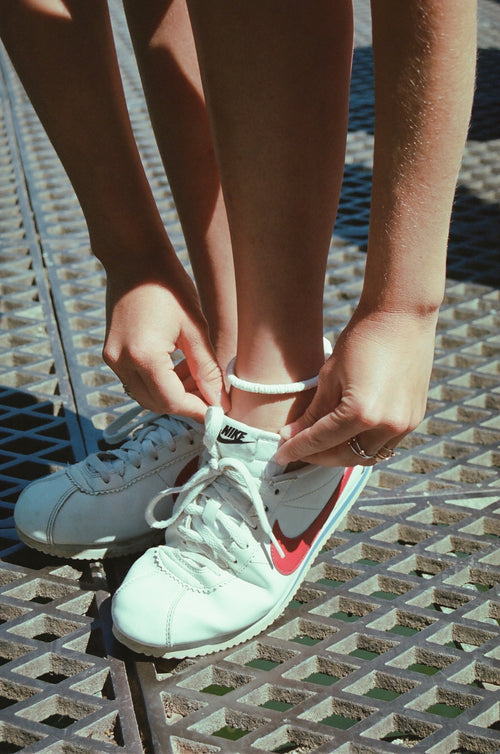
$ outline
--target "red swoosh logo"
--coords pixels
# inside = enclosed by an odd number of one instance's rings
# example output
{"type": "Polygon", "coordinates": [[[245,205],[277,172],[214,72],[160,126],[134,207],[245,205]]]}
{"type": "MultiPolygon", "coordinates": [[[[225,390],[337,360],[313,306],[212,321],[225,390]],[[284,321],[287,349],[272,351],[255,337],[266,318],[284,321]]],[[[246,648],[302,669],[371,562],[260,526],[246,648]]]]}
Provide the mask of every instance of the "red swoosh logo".
{"type": "Polygon", "coordinates": [[[271,543],[271,553],[274,566],[282,575],[290,575],[299,567],[309,552],[314,541],[329,517],[345,487],[353,470],[352,468],[348,468],[339,484],[321,512],[305,531],[296,537],[291,538],[284,535],[277,520],[273,527],[273,533],[280,544],[284,554],[283,559],[276,549],[275,545],[271,543]]]}
{"type": "MultiPolygon", "coordinates": [[[[184,485],[194,474],[198,470],[199,462],[199,456],[195,456],[183,467],[177,476],[173,486],[176,487],[180,487],[184,485]]],[[[177,492],[173,497],[174,502],[177,499],[178,495],[177,492]]]]}

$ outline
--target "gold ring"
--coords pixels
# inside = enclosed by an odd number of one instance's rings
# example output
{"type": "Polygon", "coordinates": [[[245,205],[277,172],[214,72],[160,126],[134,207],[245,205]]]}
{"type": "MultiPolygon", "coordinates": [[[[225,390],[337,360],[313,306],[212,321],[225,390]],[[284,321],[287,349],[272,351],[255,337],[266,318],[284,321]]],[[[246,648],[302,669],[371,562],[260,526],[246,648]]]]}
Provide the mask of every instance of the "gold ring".
{"type": "Polygon", "coordinates": [[[366,459],[372,459],[377,458],[377,454],[370,455],[360,446],[359,441],[359,436],[355,436],[348,441],[348,444],[353,453],[359,457],[366,459]]]}
{"type": "Polygon", "coordinates": [[[377,451],[376,456],[379,460],[387,460],[395,456],[396,454],[395,450],[386,446],[383,446],[377,451]]]}
{"type": "Polygon", "coordinates": [[[359,436],[355,436],[348,441],[348,445],[354,454],[363,459],[376,459],[376,461],[388,460],[396,455],[394,450],[384,445],[374,454],[368,454],[361,446],[359,442],[359,436]]]}

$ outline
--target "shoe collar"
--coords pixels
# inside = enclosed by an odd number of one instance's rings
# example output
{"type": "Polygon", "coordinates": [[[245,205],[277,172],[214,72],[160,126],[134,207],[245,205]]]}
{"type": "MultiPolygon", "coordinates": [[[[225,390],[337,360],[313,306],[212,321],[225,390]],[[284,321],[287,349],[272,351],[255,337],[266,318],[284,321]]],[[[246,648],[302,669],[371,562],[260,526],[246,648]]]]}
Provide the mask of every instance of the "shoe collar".
{"type": "Polygon", "coordinates": [[[223,412],[220,407],[210,407],[206,413],[204,443],[210,457],[222,458],[232,458],[243,462],[254,476],[266,480],[284,472],[284,468],[273,460],[281,439],[278,434],[252,427],[227,416],[223,412]]]}

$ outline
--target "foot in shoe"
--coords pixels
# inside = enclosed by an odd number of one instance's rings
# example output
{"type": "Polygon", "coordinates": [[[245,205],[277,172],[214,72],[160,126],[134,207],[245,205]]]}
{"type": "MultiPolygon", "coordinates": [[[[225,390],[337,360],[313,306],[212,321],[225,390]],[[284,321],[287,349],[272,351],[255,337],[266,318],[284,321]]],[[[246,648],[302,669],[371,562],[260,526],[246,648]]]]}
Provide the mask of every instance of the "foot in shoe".
{"type": "MultiPolygon", "coordinates": [[[[131,426],[126,422],[137,416],[142,410],[139,406],[113,422],[105,433],[105,439],[116,442],[125,437],[128,430],[136,428],[130,439],[119,448],[96,453],[80,462],[30,484],[21,493],[14,511],[15,526],[21,539],[29,546],[55,556],[84,559],[97,559],[108,556],[118,556],[143,550],[158,541],[158,532],[151,528],[144,517],[147,505],[161,490],[183,482],[197,469],[202,446],[202,427],[192,420],[150,413],[131,426]]],[[[165,498],[164,514],[171,515],[173,501],[165,498]]]]}
{"type": "MultiPolygon", "coordinates": [[[[339,524],[360,493],[370,473],[370,467],[334,468],[310,466],[287,472],[272,460],[281,438],[274,433],[256,429],[224,416],[220,408],[209,408],[206,419],[205,442],[208,452],[199,470],[184,487],[175,504],[172,519],[157,524],[167,528],[165,544],[151,549],[135,562],[113,600],[114,635],[132,650],[156,656],[171,657],[197,656],[230,647],[259,633],[278,617],[292,598],[322,546],[339,524]]],[[[148,514],[158,516],[154,500],[148,514]]]]}

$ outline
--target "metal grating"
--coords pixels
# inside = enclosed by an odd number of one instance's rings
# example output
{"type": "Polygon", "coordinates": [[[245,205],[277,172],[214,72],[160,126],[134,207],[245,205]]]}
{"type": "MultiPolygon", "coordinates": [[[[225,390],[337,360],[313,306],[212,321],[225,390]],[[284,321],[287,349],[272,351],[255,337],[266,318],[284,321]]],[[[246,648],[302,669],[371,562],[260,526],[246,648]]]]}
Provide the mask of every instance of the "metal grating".
{"type": "MultiPolygon", "coordinates": [[[[490,169],[491,142],[477,138],[467,144],[450,244],[450,275],[447,298],[442,311],[428,420],[405,443],[409,446],[373,476],[367,491],[374,495],[381,486],[398,494],[436,489],[497,484],[497,473],[478,458],[493,452],[498,443],[497,404],[490,398],[498,368],[498,288],[498,238],[500,234],[498,204],[486,201],[498,187],[498,173],[490,169]],[[443,436],[449,434],[460,443],[460,459],[442,445],[443,436]],[[472,430],[473,416],[479,416],[487,431],[472,430]],[[490,284],[475,283],[487,277],[490,284]],[[471,411],[470,402],[480,410],[471,411]]],[[[102,362],[101,353],[104,330],[104,273],[98,261],[91,255],[82,215],[68,181],[9,65],[5,66],[30,197],[34,211],[81,426],[88,448],[95,447],[101,429],[123,408],[126,399],[114,374],[102,362]]],[[[361,289],[369,212],[373,118],[371,79],[370,27],[366,7],[360,3],[357,22],[357,45],[353,69],[352,106],[346,170],[339,217],[329,258],[325,296],[325,334],[334,339],[352,313],[361,289]]],[[[187,254],[174,206],[149,125],[149,121],[120,8],[113,6],[117,42],[131,117],[149,177],[168,232],[182,260],[188,266],[187,254]]],[[[490,85],[493,74],[492,65],[483,65],[480,77],[488,103],[494,99],[490,85]]],[[[476,106],[480,107],[482,89],[477,91],[476,106]]]]}
{"type": "Polygon", "coordinates": [[[45,283],[41,257],[22,173],[13,125],[1,78],[2,92],[0,103],[0,269],[1,273],[0,290],[0,412],[2,430],[0,436],[0,486],[4,503],[13,504],[23,483],[48,472],[53,465],[74,460],[74,450],[82,452],[71,391],[59,342],[48,289],[45,283]],[[73,443],[69,438],[69,431],[73,437],[73,443]]]}
{"type": "MultiPolygon", "coordinates": [[[[493,0],[480,0],[478,87],[451,230],[447,296],[441,314],[427,418],[394,460],[377,468],[363,498],[321,556],[293,604],[267,634],[228,652],[182,663],[142,660],[125,654],[138,712],[144,700],[147,719],[139,719],[145,738],[140,739],[124,664],[110,636],[109,591],[103,570],[96,564],[86,569],[29,553],[17,543],[11,520],[12,507],[23,484],[95,449],[100,429],[126,405],[120,385],[101,359],[104,316],[104,273],[90,251],[83,218],[72,189],[9,64],[1,54],[0,111],[0,292],[0,623],[0,751],[75,753],[98,751],[217,752],[333,752],[368,754],[411,748],[433,754],[500,752],[498,627],[500,623],[498,477],[499,457],[499,226],[500,142],[497,76],[500,45],[500,6],[493,0]]],[[[340,214],[329,258],[325,302],[325,331],[334,338],[351,314],[360,291],[368,224],[373,128],[372,72],[368,4],[358,0],[348,151],[340,214]]],[[[119,2],[111,0],[113,22],[131,116],[143,159],[170,237],[187,267],[188,261],[180,227],[152,134],[119,2]]],[[[107,576],[114,583],[122,563],[107,576]]]]}
{"type": "MultiPolygon", "coordinates": [[[[108,657],[112,650],[109,613],[109,600],[104,573],[100,567],[78,568],[27,551],[19,542],[13,527],[12,508],[23,485],[85,455],[85,445],[69,379],[39,243],[36,225],[43,215],[34,211],[23,176],[28,166],[19,153],[20,124],[13,114],[22,95],[18,86],[13,88],[8,65],[2,57],[2,71],[7,71],[7,81],[0,75],[0,293],[0,752],[54,752],[69,754],[112,751],[143,752],[123,662],[108,657]]],[[[50,180],[50,165],[45,179],[33,172],[31,180],[50,180]]],[[[44,146],[35,139],[32,147],[42,155],[44,146]]]]}
{"type": "MultiPolygon", "coordinates": [[[[500,37],[498,4],[486,0],[480,3],[477,87],[469,137],[460,174],[450,235],[446,297],[439,319],[436,354],[426,419],[414,433],[403,441],[398,457],[378,468],[371,478],[365,494],[378,495],[381,487],[397,495],[481,486],[498,486],[498,447],[500,443],[499,405],[500,303],[500,164],[499,93],[497,83],[500,37]]],[[[338,219],[328,265],[325,299],[325,323],[328,333],[334,340],[354,310],[361,291],[369,216],[373,140],[373,75],[369,5],[358,2],[356,6],[356,46],[354,58],[346,167],[338,219]]]]}
{"type": "MultiPolygon", "coordinates": [[[[500,751],[498,634],[499,618],[498,492],[475,492],[498,487],[499,403],[498,168],[491,155],[491,120],[482,116],[491,106],[492,58],[487,54],[481,62],[473,123],[462,170],[450,240],[450,258],[446,300],[441,313],[427,418],[391,463],[380,466],[345,526],[331,541],[288,611],[267,633],[241,647],[198,660],[141,662],[137,666],[156,752],[342,752],[346,754],[371,754],[407,749],[438,754],[500,751]]],[[[368,220],[371,173],[372,122],[370,29],[365,5],[357,3],[358,12],[347,161],[340,212],[329,260],[325,302],[326,332],[335,337],[353,311],[361,288],[368,220]]],[[[491,45],[500,43],[498,8],[484,2],[480,15],[491,45]],[[489,22],[494,10],[495,35],[489,22]]]]}
{"type": "MultiPolygon", "coordinates": [[[[105,274],[100,262],[92,255],[83,215],[68,179],[6,56],[2,61],[25,177],[36,222],[40,245],[56,313],[62,342],[75,396],[75,402],[88,450],[94,449],[100,437],[100,432],[124,405],[127,400],[116,377],[103,362],[101,355],[105,326],[104,296],[105,292],[105,274]]],[[[153,136],[136,66],[120,4],[115,1],[112,5],[116,43],[122,67],[122,75],[132,123],[153,192],[172,241],[184,263],[190,266],[175,208],[153,136]]]]}
{"type": "Polygon", "coordinates": [[[110,657],[112,646],[110,634],[109,601],[104,574],[99,567],[76,566],[28,552],[24,549],[12,556],[3,554],[0,575],[0,752],[59,752],[67,754],[89,754],[93,752],[115,752],[121,750],[138,754],[143,751],[138,732],[127,678],[122,661],[110,657]]]}
{"type": "Polygon", "coordinates": [[[139,662],[138,673],[147,697],[147,706],[158,752],[364,752],[390,752],[406,746],[420,752],[494,752],[500,749],[499,691],[500,685],[500,520],[497,497],[480,494],[474,496],[364,500],[328,544],[289,608],[267,633],[239,647],[200,660],[139,662]]]}
{"type": "MultiPolygon", "coordinates": [[[[381,488],[400,495],[441,490],[499,486],[499,461],[500,425],[498,409],[500,405],[499,382],[500,324],[499,291],[473,284],[455,282],[450,280],[439,320],[435,362],[433,371],[426,418],[418,428],[399,445],[397,457],[378,467],[372,475],[365,493],[378,496],[381,488]]],[[[325,321],[334,335],[339,332],[347,316],[354,310],[356,298],[343,300],[343,286],[339,281],[345,281],[345,287],[353,287],[352,273],[360,270],[361,263],[353,258],[357,252],[344,251],[334,274],[329,273],[334,287],[326,293],[325,321]]]]}

